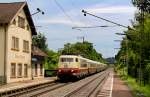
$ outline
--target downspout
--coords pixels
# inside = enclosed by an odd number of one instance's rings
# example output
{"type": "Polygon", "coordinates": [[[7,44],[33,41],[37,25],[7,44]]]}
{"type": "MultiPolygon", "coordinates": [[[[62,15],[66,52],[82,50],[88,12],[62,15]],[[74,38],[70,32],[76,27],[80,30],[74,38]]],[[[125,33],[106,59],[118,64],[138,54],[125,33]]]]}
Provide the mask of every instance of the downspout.
{"type": "Polygon", "coordinates": [[[5,37],[4,46],[4,83],[7,83],[7,51],[6,53],[7,49],[6,51],[7,47],[7,24],[4,24],[4,33],[5,37]]]}
{"type": "Polygon", "coordinates": [[[34,80],[33,69],[33,63],[34,63],[32,59],[32,57],[35,55],[33,54],[32,53],[32,48],[33,48],[31,43],[31,74],[32,80],[34,80]]]}

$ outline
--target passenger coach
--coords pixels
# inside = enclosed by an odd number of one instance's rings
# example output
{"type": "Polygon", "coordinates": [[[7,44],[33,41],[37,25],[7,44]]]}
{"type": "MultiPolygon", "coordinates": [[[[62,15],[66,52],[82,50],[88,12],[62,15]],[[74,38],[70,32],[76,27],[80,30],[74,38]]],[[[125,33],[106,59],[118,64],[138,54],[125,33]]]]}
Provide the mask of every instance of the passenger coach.
{"type": "Polygon", "coordinates": [[[82,57],[83,56],[71,55],[61,55],[59,59],[57,77],[58,75],[58,78],[62,79],[66,79],[67,77],[67,79],[71,77],[74,78],[80,78],[88,75],[93,74],[97,72],[99,72],[105,69],[106,68],[106,64],[105,64],[98,62],[87,59],[82,57]]]}

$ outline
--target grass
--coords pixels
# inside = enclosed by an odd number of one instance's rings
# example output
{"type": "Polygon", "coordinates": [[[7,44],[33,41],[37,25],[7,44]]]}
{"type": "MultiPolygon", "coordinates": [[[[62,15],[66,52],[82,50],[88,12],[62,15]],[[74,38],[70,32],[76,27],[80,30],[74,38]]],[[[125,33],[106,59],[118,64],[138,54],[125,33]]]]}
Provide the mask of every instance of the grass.
{"type": "Polygon", "coordinates": [[[128,77],[128,79],[126,81],[129,86],[131,89],[132,91],[133,89],[133,93],[135,97],[139,97],[137,95],[138,93],[142,93],[144,96],[145,97],[150,97],[150,85],[144,85],[146,86],[142,85],[139,85],[139,83],[135,81],[137,80],[131,77],[128,77]]]}
{"type": "Polygon", "coordinates": [[[150,97],[150,85],[147,85],[143,86],[145,85],[140,85],[136,80],[136,79],[129,76],[128,77],[126,72],[123,72],[123,69],[119,69],[121,70],[117,70],[117,73],[121,76],[121,80],[122,79],[127,83],[129,87],[133,92],[134,97],[144,97],[142,96],[137,95],[140,93],[141,95],[141,92],[144,96],[145,97],[150,97]]]}

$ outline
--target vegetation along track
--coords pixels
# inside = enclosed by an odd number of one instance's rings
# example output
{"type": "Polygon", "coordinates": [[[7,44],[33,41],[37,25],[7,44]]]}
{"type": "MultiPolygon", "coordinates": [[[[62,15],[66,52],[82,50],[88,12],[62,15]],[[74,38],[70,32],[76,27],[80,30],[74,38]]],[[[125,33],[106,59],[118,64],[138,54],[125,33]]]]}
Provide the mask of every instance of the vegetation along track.
{"type": "Polygon", "coordinates": [[[109,71],[107,71],[103,73],[89,82],[80,87],[74,91],[71,92],[64,97],[96,97],[96,94],[98,93],[93,94],[97,88],[101,85],[102,85],[102,84],[105,80],[106,79],[108,74],[109,74],[109,71]],[[92,96],[93,95],[95,96],[92,96]]]}

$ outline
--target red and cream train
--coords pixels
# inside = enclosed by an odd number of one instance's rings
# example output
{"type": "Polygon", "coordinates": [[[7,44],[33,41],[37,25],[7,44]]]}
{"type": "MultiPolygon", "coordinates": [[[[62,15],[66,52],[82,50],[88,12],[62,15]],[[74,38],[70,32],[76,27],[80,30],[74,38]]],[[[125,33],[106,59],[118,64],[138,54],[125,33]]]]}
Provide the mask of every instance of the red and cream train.
{"type": "Polygon", "coordinates": [[[80,57],[82,56],[72,55],[62,55],[59,57],[58,70],[57,75],[59,79],[69,78],[72,77],[79,78],[89,75],[93,74],[97,72],[99,72],[105,69],[106,69],[107,65],[102,63],[90,60],[86,58],[80,57]]]}

